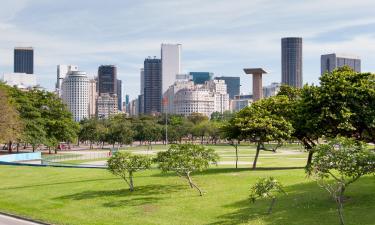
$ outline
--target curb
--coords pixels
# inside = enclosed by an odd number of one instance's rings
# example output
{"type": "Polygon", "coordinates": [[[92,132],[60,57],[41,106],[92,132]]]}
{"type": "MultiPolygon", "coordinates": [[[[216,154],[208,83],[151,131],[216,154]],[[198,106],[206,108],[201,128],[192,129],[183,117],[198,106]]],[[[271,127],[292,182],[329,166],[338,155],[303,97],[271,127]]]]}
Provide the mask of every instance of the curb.
{"type": "Polygon", "coordinates": [[[52,225],[54,224],[46,223],[41,221],[28,218],[21,216],[16,215],[14,214],[2,212],[0,210],[0,215],[2,215],[10,217],[17,219],[23,220],[25,221],[34,223],[42,225],[52,225]]]}

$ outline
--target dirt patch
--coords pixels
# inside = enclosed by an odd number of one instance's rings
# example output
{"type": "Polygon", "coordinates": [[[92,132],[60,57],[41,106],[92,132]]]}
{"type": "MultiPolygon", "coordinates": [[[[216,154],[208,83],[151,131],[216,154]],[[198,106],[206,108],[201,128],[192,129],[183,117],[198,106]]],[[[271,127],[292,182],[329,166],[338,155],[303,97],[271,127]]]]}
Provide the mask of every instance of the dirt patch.
{"type": "Polygon", "coordinates": [[[159,208],[155,205],[151,204],[146,204],[141,206],[142,212],[147,213],[153,213],[157,211],[158,209],[159,208]]]}

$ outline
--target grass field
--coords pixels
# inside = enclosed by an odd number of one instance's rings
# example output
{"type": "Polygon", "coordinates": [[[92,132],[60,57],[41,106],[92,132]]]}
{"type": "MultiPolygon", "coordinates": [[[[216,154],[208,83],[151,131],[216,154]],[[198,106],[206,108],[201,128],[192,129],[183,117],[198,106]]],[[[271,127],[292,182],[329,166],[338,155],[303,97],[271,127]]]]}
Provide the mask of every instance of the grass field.
{"type": "MultiPolygon", "coordinates": [[[[283,149],[277,154],[265,152],[261,153],[259,169],[254,171],[247,168],[234,169],[232,165],[213,167],[203,173],[195,174],[193,178],[206,193],[203,197],[199,197],[197,192],[189,188],[188,183],[171,173],[163,174],[157,169],[136,173],[135,182],[136,189],[133,193],[129,192],[125,182],[103,169],[84,169],[41,167],[11,166],[0,166],[0,211],[12,213],[56,224],[85,225],[120,224],[189,224],[197,225],[201,224],[212,225],[252,224],[257,225],[267,224],[294,225],[306,224],[313,225],[327,225],[338,224],[338,219],[335,204],[330,198],[328,194],[314,182],[307,179],[303,169],[286,169],[295,166],[297,162],[304,166],[306,153],[300,152],[296,149],[283,149]],[[273,176],[283,183],[288,194],[280,197],[276,204],[272,215],[266,215],[269,200],[262,200],[253,204],[248,200],[250,186],[254,183],[257,177],[273,176]],[[297,152],[289,155],[281,152],[291,153],[291,150],[297,152]],[[263,167],[274,167],[277,169],[268,169],[263,167]]],[[[344,207],[344,213],[347,224],[358,225],[366,225],[375,224],[375,177],[369,176],[362,178],[347,189],[348,199],[344,207]]],[[[234,152],[230,146],[215,147],[221,156],[230,155],[234,152]]],[[[253,151],[247,146],[239,151],[245,156],[253,156],[253,151]]],[[[143,150],[135,148],[130,151],[143,150]]]]}

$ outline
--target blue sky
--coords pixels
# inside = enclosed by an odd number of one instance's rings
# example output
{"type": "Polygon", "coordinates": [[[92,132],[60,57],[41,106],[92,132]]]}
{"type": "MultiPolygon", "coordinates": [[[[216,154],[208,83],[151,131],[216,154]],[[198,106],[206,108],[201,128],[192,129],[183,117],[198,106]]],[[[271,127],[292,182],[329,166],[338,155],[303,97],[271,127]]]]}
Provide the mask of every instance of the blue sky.
{"type": "Polygon", "coordinates": [[[320,72],[320,55],[333,52],[351,54],[362,57],[362,71],[375,72],[375,1],[371,0],[237,0],[121,0],[96,1],[92,0],[1,0],[0,17],[0,73],[12,72],[13,58],[13,47],[18,46],[33,46],[35,50],[35,72],[38,76],[38,82],[49,90],[53,89],[56,79],[56,64],[75,64],[92,76],[96,75],[98,66],[102,64],[117,64],[119,69],[119,78],[123,80],[123,92],[129,93],[132,99],[139,93],[139,70],[147,56],[160,56],[160,43],[182,43],[182,64],[184,72],[195,71],[207,71],[214,72],[216,76],[241,76],[242,92],[251,92],[251,79],[244,74],[242,69],[246,67],[262,67],[270,72],[264,79],[264,85],[274,82],[281,81],[281,37],[290,36],[299,36],[304,38],[303,53],[303,69],[304,83],[318,83],[320,72]]]}

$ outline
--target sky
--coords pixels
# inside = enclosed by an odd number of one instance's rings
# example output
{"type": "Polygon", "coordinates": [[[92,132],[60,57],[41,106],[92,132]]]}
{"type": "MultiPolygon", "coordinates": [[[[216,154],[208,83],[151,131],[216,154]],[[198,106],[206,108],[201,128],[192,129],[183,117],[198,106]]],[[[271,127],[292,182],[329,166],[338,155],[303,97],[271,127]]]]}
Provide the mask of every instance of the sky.
{"type": "Polygon", "coordinates": [[[336,52],[358,56],[362,59],[362,72],[375,72],[375,0],[207,0],[108,0],[104,1],[84,0],[1,0],[0,15],[0,74],[13,72],[13,48],[17,46],[34,46],[34,72],[37,76],[38,83],[49,90],[53,90],[56,80],[56,64],[70,64],[77,65],[91,77],[96,76],[98,66],[105,64],[114,64],[118,66],[118,76],[123,82],[123,93],[129,94],[132,100],[138,96],[140,88],[140,70],[143,66],[143,60],[149,56],[160,57],[160,43],[182,43],[182,72],[199,71],[213,72],[217,76],[241,76],[241,93],[251,93],[251,78],[242,71],[245,67],[262,67],[269,72],[264,78],[264,85],[281,81],[281,38],[292,36],[303,37],[303,83],[318,84],[320,73],[320,55],[336,52]]]}

